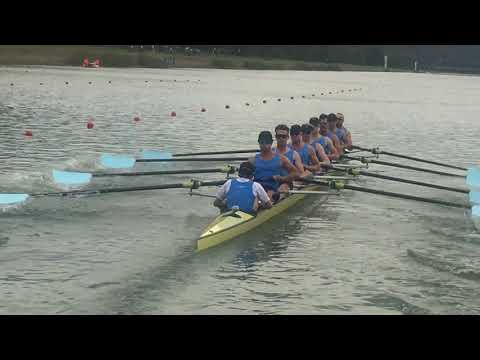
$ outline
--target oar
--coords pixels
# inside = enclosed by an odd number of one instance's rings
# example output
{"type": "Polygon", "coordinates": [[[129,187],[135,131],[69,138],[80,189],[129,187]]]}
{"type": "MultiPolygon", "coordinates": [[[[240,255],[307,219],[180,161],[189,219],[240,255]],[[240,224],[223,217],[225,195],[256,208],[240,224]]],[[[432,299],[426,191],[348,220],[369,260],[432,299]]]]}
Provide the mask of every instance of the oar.
{"type": "Polygon", "coordinates": [[[120,173],[103,173],[73,172],[54,170],[52,172],[52,178],[56,184],[71,186],[77,186],[89,184],[92,180],[92,178],[119,177],[155,176],[164,175],[202,174],[207,174],[220,173],[233,174],[238,170],[233,166],[229,165],[222,168],[212,169],[183,170],[169,171],[142,172],[120,173]]]}
{"type": "Polygon", "coordinates": [[[363,148],[359,146],[353,146],[353,148],[359,150],[367,152],[371,152],[372,154],[379,155],[385,155],[414,161],[419,162],[426,163],[443,167],[455,169],[460,170],[467,171],[468,169],[461,167],[456,166],[438,162],[430,160],[423,159],[410,156],[383,151],[381,151],[377,148],[371,149],[363,148]]]}
{"type": "Polygon", "coordinates": [[[107,154],[103,154],[100,159],[101,165],[107,168],[118,169],[123,169],[130,168],[134,167],[136,163],[144,163],[157,162],[161,163],[174,162],[224,162],[245,161],[249,159],[248,157],[240,158],[184,158],[174,159],[171,157],[165,155],[164,157],[159,156],[157,157],[152,157],[137,159],[127,156],[107,154]]]}
{"type": "Polygon", "coordinates": [[[203,182],[196,180],[192,180],[184,183],[170,184],[152,186],[136,187],[114,188],[97,189],[87,190],[81,190],[65,192],[37,193],[29,194],[0,194],[0,205],[12,205],[24,202],[30,198],[41,197],[62,197],[82,195],[95,195],[113,193],[138,192],[141,191],[164,190],[169,189],[197,189],[201,187],[207,187],[220,186],[224,184],[227,180],[211,182],[203,182]]]}
{"type": "Polygon", "coordinates": [[[345,184],[342,182],[330,182],[312,181],[308,181],[310,182],[330,186],[331,189],[340,190],[344,189],[373,194],[379,195],[410,200],[447,206],[459,208],[469,209],[473,208],[470,205],[455,203],[444,201],[426,198],[414,196],[406,194],[389,192],[373,189],[366,188],[350,185],[345,184]]]}
{"type": "Polygon", "coordinates": [[[355,157],[343,156],[344,159],[359,161],[365,164],[371,163],[380,165],[393,167],[405,169],[422,172],[445,176],[465,178],[465,175],[461,175],[449,173],[426,169],[414,167],[400,164],[381,161],[369,159],[362,157],[355,157]]]}
{"type": "Polygon", "coordinates": [[[480,168],[476,167],[477,168],[474,168],[473,167],[468,170],[466,183],[469,188],[476,191],[480,191],[480,168]]]}
{"type": "Polygon", "coordinates": [[[372,173],[367,172],[356,169],[342,169],[335,166],[330,166],[328,165],[324,167],[334,170],[339,171],[343,171],[350,175],[356,176],[360,175],[361,176],[377,178],[396,182],[403,183],[425,187],[466,194],[470,193],[470,190],[466,189],[457,188],[444,186],[428,183],[416,181],[389,176],[372,173]]]}

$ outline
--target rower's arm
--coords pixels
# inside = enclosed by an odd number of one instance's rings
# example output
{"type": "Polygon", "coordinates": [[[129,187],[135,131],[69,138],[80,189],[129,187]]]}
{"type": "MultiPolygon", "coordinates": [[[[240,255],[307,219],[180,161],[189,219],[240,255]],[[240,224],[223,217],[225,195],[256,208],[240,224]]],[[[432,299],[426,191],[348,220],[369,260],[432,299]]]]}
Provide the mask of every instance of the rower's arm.
{"type": "MultiPolygon", "coordinates": [[[[309,157],[311,165],[305,165],[305,168],[310,171],[310,172],[315,173],[320,171],[320,163],[318,159],[315,151],[313,147],[309,145],[307,148],[308,149],[309,157]]],[[[316,146],[320,146],[318,143],[316,146]]]]}
{"type": "Polygon", "coordinates": [[[339,159],[339,155],[338,151],[335,147],[331,139],[327,138],[325,138],[326,143],[330,146],[331,151],[332,151],[330,155],[328,156],[331,161],[339,159]]]}
{"type": "Polygon", "coordinates": [[[297,170],[297,169],[284,155],[280,155],[281,166],[286,170],[288,171],[289,175],[287,176],[276,176],[274,177],[277,182],[282,183],[288,183],[292,182],[300,175],[297,170]]]}
{"type": "Polygon", "coordinates": [[[316,146],[316,153],[320,155],[319,168],[322,168],[322,165],[330,165],[331,163],[329,158],[326,154],[321,144],[317,143],[316,146]]]}
{"type": "Polygon", "coordinates": [[[350,131],[347,131],[346,137],[347,139],[347,144],[349,150],[353,149],[353,144],[352,137],[350,131]]]}
{"type": "Polygon", "coordinates": [[[335,135],[333,135],[333,140],[334,146],[336,149],[339,155],[339,156],[343,154],[343,148],[337,136],[335,135]]]}
{"type": "Polygon", "coordinates": [[[300,177],[304,175],[305,173],[305,168],[302,161],[300,155],[299,156],[298,152],[294,151],[293,154],[293,159],[298,172],[300,177]]]}

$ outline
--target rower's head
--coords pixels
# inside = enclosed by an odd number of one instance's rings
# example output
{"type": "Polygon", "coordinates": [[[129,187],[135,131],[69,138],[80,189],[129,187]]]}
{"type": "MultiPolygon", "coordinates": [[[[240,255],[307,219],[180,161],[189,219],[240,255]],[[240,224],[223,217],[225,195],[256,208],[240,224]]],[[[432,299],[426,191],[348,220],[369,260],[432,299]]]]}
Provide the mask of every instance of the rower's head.
{"type": "Polygon", "coordinates": [[[344,121],[345,119],[343,114],[342,113],[338,113],[336,114],[337,118],[337,128],[341,128],[343,127],[344,121]]]}
{"type": "Polygon", "coordinates": [[[328,127],[330,131],[334,131],[336,129],[337,123],[337,119],[338,121],[336,114],[331,113],[331,114],[328,115],[328,120],[327,118],[328,123],[328,127]]]}
{"type": "Polygon", "coordinates": [[[240,164],[239,171],[238,170],[239,177],[240,177],[248,179],[253,179],[254,177],[255,169],[254,165],[249,162],[244,162],[240,164]]]}
{"type": "Polygon", "coordinates": [[[260,146],[260,150],[263,152],[267,152],[271,151],[273,142],[273,137],[271,132],[269,131],[262,131],[259,136],[258,138],[258,142],[260,146]]]}
{"type": "Polygon", "coordinates": [[[310,144],[311,140],[311,135],[313,131],[313,127],[309,124],[305,124],[301,127],[303,142],[307,144],[310,144]]]}
{"type": "Polygon", "coordinates": [[[326,136],[328,132],[328,123],[326,118],[322,118],[324,119],[320,119],[320,133],[322,136],[326,136]]]}
{"type": "Polygon", "coordinates": [[[328,115],[327,115],[323,113],[323,115],[322,113],[319,117],[320,122],[323,121],[327,121],[328,119],[328,115]]]}
{"type": "Polygon", "coordinates": [[[288,143],[290,131],[289,127],[285,125],[281,124],[282,125],[278,125],[275,129],[275,135],[277,144],[279,147],[283,147],[287,145],[288,143]]]}
{"type": "Polygon", "coordinates": [[[293,125],[290,129],[290,135],[292,140],[292,144],[299,145],[297,144],[301,144],[302,140],[302,129],[300,125],[293,125]]]}
{"type": "Polygon", "coordinates": [[[318,134],[320,126],[320,119],[315,117],[312,117],[309,122],[310,124],[313,128],[313,132],[314,134],[318,134]]]}

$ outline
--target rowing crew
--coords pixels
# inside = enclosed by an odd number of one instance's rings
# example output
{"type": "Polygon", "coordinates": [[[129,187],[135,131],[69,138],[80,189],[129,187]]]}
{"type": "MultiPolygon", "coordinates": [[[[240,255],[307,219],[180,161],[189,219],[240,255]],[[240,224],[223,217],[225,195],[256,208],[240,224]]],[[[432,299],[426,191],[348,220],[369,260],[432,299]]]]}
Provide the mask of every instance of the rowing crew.
{"type": "Polygon", "coordinates": [[[275,129],[276,147],[273,147],[273,137],[271,131],[264,131],[260,133],[258,140],[260,152],[246,163],[242,163],[239,169],[239,178],[228,180],[218,191],[214,205],[224,212],[235,208],[246,213],[255,214],[262,209],[269,209],[277,202],[283,199],[293,187],[293,182],[322,172],[324,166],[330,165],[332,161],[338,160],[343,154],[345,149],[352,149],[352,138],[350,133],[343,125],[345,117],[341,114],[322,115],[318,118],[311,118],[309,124],[299,125],[294,125],[290,128],[285,125],[278,125],[275,129]],[[287,142],[291,137],[291,143],[287,142]]]}

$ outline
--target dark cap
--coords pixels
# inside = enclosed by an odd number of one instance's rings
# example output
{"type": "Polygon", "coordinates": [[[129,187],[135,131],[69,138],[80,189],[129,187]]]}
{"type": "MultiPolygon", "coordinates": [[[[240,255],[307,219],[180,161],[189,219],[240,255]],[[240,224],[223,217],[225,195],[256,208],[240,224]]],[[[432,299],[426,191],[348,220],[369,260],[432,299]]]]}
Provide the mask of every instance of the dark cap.
{"type": "Polygon", "coordinates": [[[261,144],[273,144],[273,137],[271,132],[269,131],[262,131],[259,136],[258,139],[258,143],[261,144]]]}
{"type": "Polygon", "coordinates": [[[302,133],[302,129],[301,126],[297,125],[293,125],[290,130],[290,135],[298,135],[302,133]]]}
{"type": "Polygon", "coordinates": [[[320,122],[319,118],[314,117],[310,119],[310,124],[315,127],[319,127],[320,123],[320,122]]]}
{"type": "Polygon", "coordinates": [[[328,116],[325,114],[321,114],[319,117],[320,120],[327,119],[328,119],[328,116]]]}
{"type": "Polygon", "coordinates": [[[328,122],[332,122],[337,121],[337,117],[336,114],[331,113],[331,114],[328,115],[328,122]]]}
{"type": "Polygon", "coordinates": [[[309,124],[306,124],[302,125],[301,129],[303,134],[311,134],[313,131],[313,127],[309,124]]]}
{"type": "Polygon", "coordinates": [[[254,175],[255,169],[254,165],[249,162],[244,162],[240,165],[238,173],[240,177],[249,178],[253,177],[254,175]]]}

